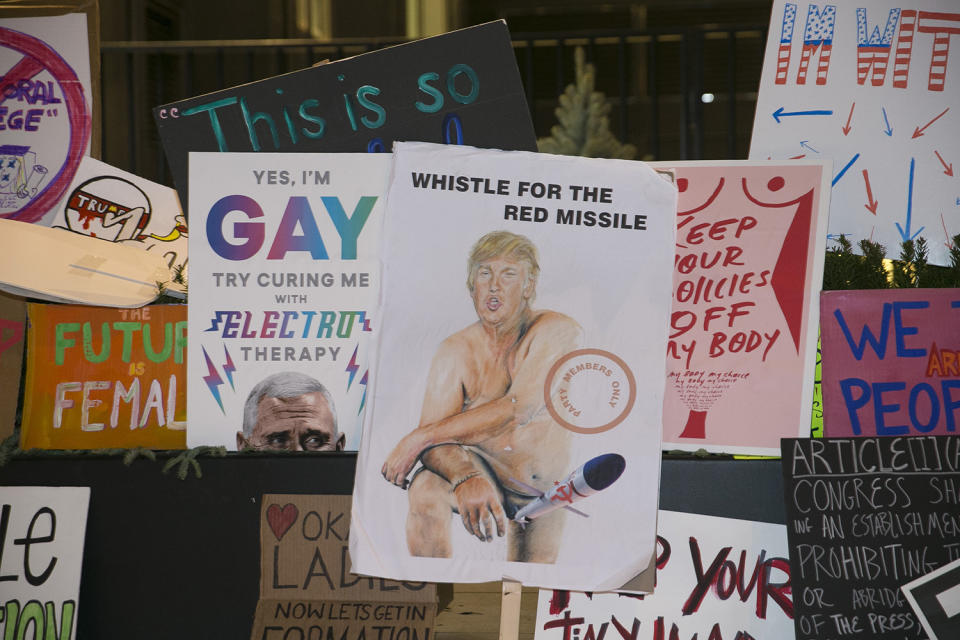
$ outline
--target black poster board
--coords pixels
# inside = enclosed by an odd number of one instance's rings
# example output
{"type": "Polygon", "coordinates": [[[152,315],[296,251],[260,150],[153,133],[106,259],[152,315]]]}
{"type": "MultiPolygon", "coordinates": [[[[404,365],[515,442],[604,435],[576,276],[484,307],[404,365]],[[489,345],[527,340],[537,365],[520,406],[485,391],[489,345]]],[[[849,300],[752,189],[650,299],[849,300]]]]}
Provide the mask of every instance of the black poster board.
{"type": "Polygon", "coordinates": [[[782,439],[782,460],[797,640],[827,640],[834,637],[855,640],[897,640],[926,637],[899,587],[960,557],[960,436],[875,438],[782,439]]]}
{"type": "Polygon", "coordinates": [[[536,138],[505,21],[500,20],[372,52],[153,108],[153,114],[181,202],[186,204],[188,155],[190,151],[374,152],[389,151],[394,140],[452,143],[499,149],[536,151],[536,138]]]}

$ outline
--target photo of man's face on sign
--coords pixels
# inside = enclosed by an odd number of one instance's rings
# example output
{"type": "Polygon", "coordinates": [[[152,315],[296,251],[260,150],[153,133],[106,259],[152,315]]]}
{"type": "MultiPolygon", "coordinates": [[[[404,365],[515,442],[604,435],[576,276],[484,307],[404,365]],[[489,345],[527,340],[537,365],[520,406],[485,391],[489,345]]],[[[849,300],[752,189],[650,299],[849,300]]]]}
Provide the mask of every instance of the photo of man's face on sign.
{"type": "Polygon", "coordinates": [[[242,430],[237,433],[237,449],[304,451],[341,451],[345,445],[345,435],[338,431],[336,412],[332,397],[322,383],[307,375],[297,372],[288,371],[274,374],[261,381],[249,393],[245,403],[242,430]]]}

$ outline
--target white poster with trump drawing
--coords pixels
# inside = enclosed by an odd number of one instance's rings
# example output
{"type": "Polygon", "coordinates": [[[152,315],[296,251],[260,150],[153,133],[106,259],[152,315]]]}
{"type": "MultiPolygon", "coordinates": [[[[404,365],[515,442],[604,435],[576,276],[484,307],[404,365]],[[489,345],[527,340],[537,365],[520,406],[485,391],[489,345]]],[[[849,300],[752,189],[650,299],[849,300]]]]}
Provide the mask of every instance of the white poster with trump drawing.
{"type": "Polygon", "coordinates": [[[649,566],[655,550],[665,352],[669,321],[677,191],[670,178],[639,162],[499,151],[421,143],[397,143],[385,217],[383,323],[358,463],[349,550],[357,573],[409,580],[476,582],[508,578],[543,587],[602,590],[619,587],[649,566]]]}

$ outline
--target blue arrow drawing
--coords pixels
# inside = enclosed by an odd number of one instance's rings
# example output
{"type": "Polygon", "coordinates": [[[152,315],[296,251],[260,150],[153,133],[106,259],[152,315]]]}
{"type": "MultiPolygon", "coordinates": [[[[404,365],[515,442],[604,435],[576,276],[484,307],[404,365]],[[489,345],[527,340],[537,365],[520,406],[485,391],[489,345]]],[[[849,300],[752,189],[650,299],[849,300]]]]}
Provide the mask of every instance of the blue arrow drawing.
{"type": "Polygon", "coordinates": [[[886,129],[884,131],[888,136],[892,136],[893,130],[889,123],[887,115],[884,107],[882,107],[882,113],[886,129]]]}
{"type": "Polygon", "coordinates": [[[800,144],[802,148],[806,148],[816,153],[820,153],[819,151],[813,148],[806,143],[809,141],[805,140],[800,142],[800,144]]]}
{"type": "Polygon", "coordinates": [[[911,157],[910,168],[910,172],[908,186],[908,202],[905,226],[905,230],[899,223],[895,223],[903,241],[912,240],[926,227],[922,227],[911,235],[912,196],[914,181],[915,159],[911,157]]]}
{"type": "Polygon", "coordinates": [[[857,161],[861,154],[857,153],[852,158],[839,172],[832,180],[831,186],[835,186],[836,184],[843,176],[852,165],[857,161]]]}
{"type": "Polygon", "coordinates": [[[782,117],[812,115],[833,115],[833,110],[814,110],[791,112],[786,112],[784,107],[781,107],[772,114],[772,115],[776,122],[780,123],[782,117]]]}

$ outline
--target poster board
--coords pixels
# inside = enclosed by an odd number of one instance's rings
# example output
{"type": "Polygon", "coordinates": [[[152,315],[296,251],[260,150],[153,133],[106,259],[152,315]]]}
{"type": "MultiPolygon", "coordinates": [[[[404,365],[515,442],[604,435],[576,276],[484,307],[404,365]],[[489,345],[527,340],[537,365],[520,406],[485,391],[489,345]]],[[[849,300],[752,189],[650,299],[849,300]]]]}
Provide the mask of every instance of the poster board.
{"type": "Polygon", "coordinates": [[[85,532],[90,492],[89,487],[0,487],[0,557],[4,558],[4,587],[0,592],[0,609],[4,614],[0,619],[0,631],[4,638],[55,638],[69,640],[75,639],[85,532]]]}
{"type": "Polygon", "coordinates": [[[824,346],[823,386],[825,436],[832,437],[910,435],[948,435],[956,431],[960,413],[960,289],[895,289],[823,292],[821,300],[821,322],[824,346]]]}
{"type": "Polygon", "coordinates": [[[171,272],[164,285],[165,291],[185,297],[185,285],[188,275],[188,231],[176,191],[89,157],[84,157],[61,201],[43,217],[42,224],[74,233],[152,252],[163,256],[171,272]]]}
{"type": "Polygon", "coordinates": [[[658,516],[657,584],[653,594],[639,598],[610,593],[592,593],[540,590],[534,640],[559,640],[573,637],[678,638],[790,638],[793,633],[793,613],[786,529],[780,525],[662,510],[658,516]]]}
{"type": "Polygon", "coordinates": [[[0,11],[0,68],[6,69],[3,82],[3,95],[0,113],[3,117],[4,135],[0,150],[0,163],[5,168],[0,174],[0,216],[30,222],[38,221],[61,199],[82,159],[91,149],[93,83],[91,69],[91,59],[99,66],[98,42],[94,47],[97,52],[92,54],[88,31],[88,19],[98,21],[98,13],[64,12],[69,5],[60,3],[51,10],[62,15],[35,15],[31,17],[7,17],[33,12],[35,8],[0,11]]]}
{"type": "Polygon", "coordinates": [[[160,254],[46,227],[42,225],[0,218],[0,289],[11,294],[55,302],[133,308],[150,303],[160,295],[160,287],[170,279],[170,270],[165,259],[160,254]]]}
{"type": "Polygon", "coordinates": [[[647,567],[653,554],[664,352],[668,322],[676,190],[670,181],[639,162],[486,150],[424,143],[397,143],[384,234],[384,307],[371,409],[365,420],[354,499],[351,553],[359,573],[407,579],[477,583],[506,577],[525,584],[563,588],[616,588],[647,567]],[[480,498],[464,502],[473,536],[445,502],[428,496],[435,487],[449,494],[454,485],[480,498]],[[436,518],[423,532],[405,535],[409,499],[437,507],[436,518]],[[423,451],[434,442],[454,442],[430,457],[405,493],[408,474],[423,451]],[[592,470],[608,479],[596,493],[583,487],[592,470]],[[538,511],[554,503],[571,505],[581,516],[564,509],[538,511]],[[575,503],[574,490],[591,495],[575,503]],[[508,492],[503,504],[491,492],[508,492]]]}
{"type": "Polygon", "coordinates": [[[0,293],[0,442],[12,435],[14,430],[20,393],[20,389],[26,328],[26,301],[21,297],[0,293]]]}
{"type": "Polygon", "coordinates": [[[920,636],[919,623],[899,588],[960,556],[960,437],[950,436],[803,439],[784,439],[782,454],[787,521],[795,609],[796,637],[801,640],[841,636],[852,639],[889,640],[920,636]]]}
{"type": "Polygon", "coordinates": [[[437,608],[436,584],[400,582],[352,574],[347,546],[350,524],[350,495],[317,495],[263,494],[261,502],[260,529],[260,596],[250,640],[275,637],[396,638],[429,638],[437,608]]]}
{"type": "Polygon", "coordinates": [[[153,108],[154,116],[173,178],[182,202],[187,202],[187,153],[193,151],[371,152],[390,151],[393,140],[419,140],[510,149],[536,150],[536,139],[505,21],[500,20],[392,47],[153,108]]]}
{"type": "Polygon", "coordinates": [[[902,590],[927,635],[930,640],[943,640],[960,636],[960,558],[935,570],[903,586],[902,590]]]}
{"type": "Polygon", "coordinates": [[[163,449],[181,449],[185,447],[187,332],[186,305],[153,305],[135,309],[116,309],[84,306],[29,303],[28,354],[20,448],[67,449],[90,449],[144,447],[163,449]]]}
{"type": "Polygon", "coordinates": [[[776,0],[773,4],[749,155],[750,159],[830,158],[833,166],[829,235],[843,234],[856,245],[862,238],[881,243],[895,256],[902,241],[922,236],[929,242],[931,263],[949,264],[947,248],[959,230],[955,163],[960,157],[958,127],[960,92],[960,64],[950,64],[950,39],[960,32],[960,12],[954,0],[922,0],[906,3],[894,0],[809,2],[776,0]]]}
{"type": "Polygon", "coordinates": [[[214,445],[235,449],[248,445],[254,448],[358,449],[366,400],[373,338],[379,329],[380,243],[386,189],[391,160],[388,154],[191,153],[190,155],[191,205],[195,220],[190,242],[191,267],[189,321],[194,344],[189,355],[191,376],[188,396],[189,446],[214,445]],[[323,412],[320,428],[283,429],[270,420],[273,410],[292,411],[296,398],[317,401],[303,410],[323,412]]]}
{"type": "Polygon", "coordinates": [[[778,455],[780,438],[809,434],[817,339],[817,297],[822,281],[826,214],[829,197],[829,165],[818,162],[779,163],[746,161],[704,161],[653,165],[676,170],[679,195],[673,302],[667,357],[667,391],[664,411],[663,448],[757,455],[778,455]],[[746,406],[751,419],[743,419],[746,406]]]}

